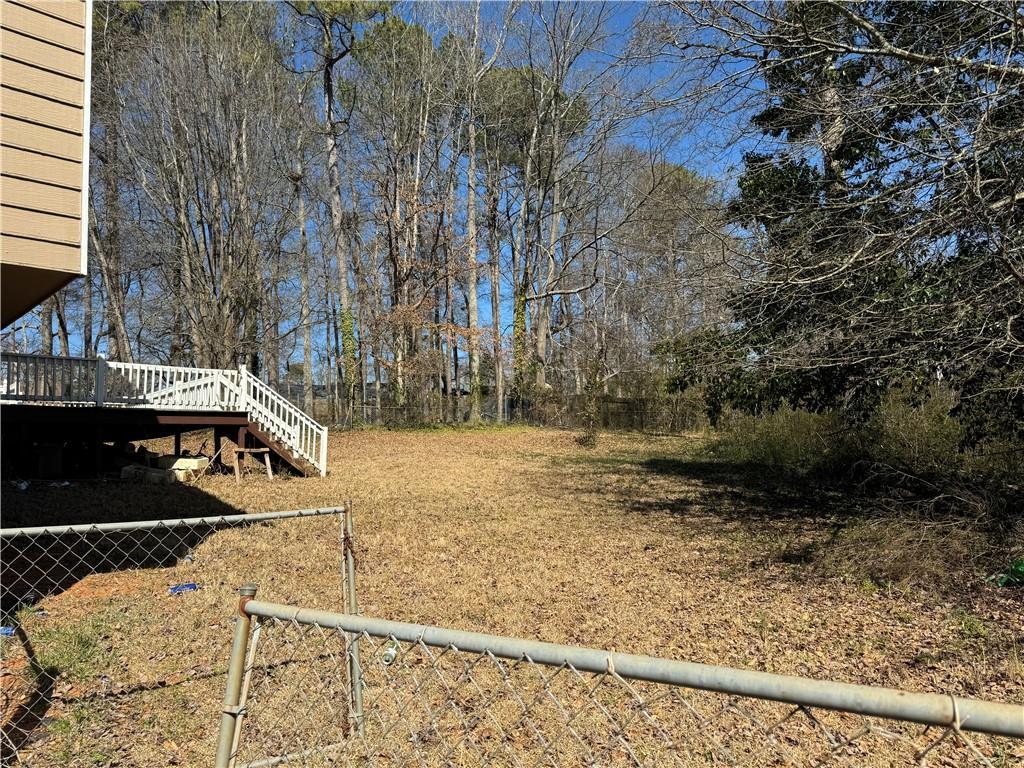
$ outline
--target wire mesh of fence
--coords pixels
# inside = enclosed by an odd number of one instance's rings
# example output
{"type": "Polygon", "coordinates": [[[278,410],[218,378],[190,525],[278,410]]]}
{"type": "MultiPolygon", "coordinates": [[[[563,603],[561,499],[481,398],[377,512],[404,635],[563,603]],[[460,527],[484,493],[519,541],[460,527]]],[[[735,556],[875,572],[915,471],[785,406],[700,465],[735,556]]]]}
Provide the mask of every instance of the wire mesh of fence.
{"type": "MultiPolygon", "coordinates": [[[[219,688],[228,648],[218,625],[210,621],[223,603],[223,590],[234,581],[240,556],[270,558],[262,529],[273,526],[277,546],[284,539],[302,541],[311,536],[329,536],[339,543],[337,561],[317,565],[333,572],[340,591],[345,506],[257,514],[0,530],[0,604],[3,610],[0,652],[0,759],[5,764],[15,759],[30,765],[64,764],[82,735],[57,733],[74,721],[74,714],[85,707],[93,718],[90,729],[101,743],[113,708],[111,702],[205,680],[219,688]]],[[[294,574],[281,572],[276,594],[288,596],[294,574]]],[[[329,596],[329,605],[338,605],[339,590],[329,596]]]]}
{"type": "Polygon", "coordinates": [[[136,568],[165,567],[190,556],[193,549],[218,529],[241,528],[280,520],[339,515],[343,508],[327,508],[225,516],[186,518],[166,520],[0,529],[0,603],[6,613],[10,607],[33,602],[39,597],[64,588],[88,575],[136,568]]]}
{"type": "Polygon", "coordinates": [[[1020,764],[1024,747],[1024,707],[936,695],[850,685],[421,626],[251,601],[244,607],[254,626],[236,701],[225,700],[232,749],[218,752],[218,767],[254,768],[281,764],[414,766],[646,766],[679,765],[1007,766],[1020,764]],[[361,701],[357,707],[351,684],[352,649],[358,639],[361,701]]]}

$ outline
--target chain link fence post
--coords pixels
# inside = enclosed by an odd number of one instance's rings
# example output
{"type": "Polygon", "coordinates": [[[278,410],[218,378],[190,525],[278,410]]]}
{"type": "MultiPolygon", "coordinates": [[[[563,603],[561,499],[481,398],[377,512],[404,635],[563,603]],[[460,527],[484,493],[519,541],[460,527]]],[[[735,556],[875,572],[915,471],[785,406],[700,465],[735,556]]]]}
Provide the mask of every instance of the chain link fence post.
{"type": "MultiPolygon", "coordinates": [[[[360,661],[358,633],[349,633],[349,656],[350,698],[351,710],[357,732],[360,737],[364,736],[364,723],[362,677],[362,670],[360,661]]],[[[344,546],[343,544],[345,575],[345,612],[357,616],[359,612],[355,584],[355,565],[351,501],[346,501],[343,530],[344,546]]]]}
{"type": "Polygon", "coordinates": [[[241,710],[239,706],[246,666],[251,620],[246,611],[246,604],[256,596],[257,586],[253,584],[246,584],[239,588],[239,602],[229,663],[227,682],[222,710],[215,764],[216,768],[227,768],[231,762],[241,710]]]}

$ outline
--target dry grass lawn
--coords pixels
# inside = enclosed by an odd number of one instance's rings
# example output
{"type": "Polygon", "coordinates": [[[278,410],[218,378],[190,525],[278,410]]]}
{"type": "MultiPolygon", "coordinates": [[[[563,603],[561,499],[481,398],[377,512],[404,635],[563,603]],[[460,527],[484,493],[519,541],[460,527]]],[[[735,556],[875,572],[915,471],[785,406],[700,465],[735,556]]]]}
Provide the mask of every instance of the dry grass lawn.
{"type": "MultiPolygon", "coordinates": [[[[873,560],[895,556],[884,549],[837,553],[830,548],[844,538],[839,521],[850,512],[850,500],[817,490],[781,491],[769,479],[735,472],[699,459],[700,437],[602,436],[596,449],[580,448],[568,432],[521,428],[476,431],[362,432],[331,434],[329,478],[275,478],[252,473],[241,487],[229,476],[204,477],[198,490],[113,483],[3,491],[5,528],[51,514],[75,521],[135,517],[140,519],[333,506],[352,499],[358,547],[358,591],[363,612],[368,615],[703,662],[1021,703],[1024,699],[1024,609],[1020,591],[984,585],[975,574],[950,573],[944,583],[900,588],[865,579],[873,560]]],[[[24,618],[42,662],[60,672],[43,724],[26,750],[39,765],[210,765],[221,698],[235,587],[245,581],[259,582],[262,599],[339,608],[337,523],[321,518],[218,533],[196,548],[194,560],[169,568],[93,576],[39,604],[45,613],[24,618]],[[168,585],[198,581],[199,592],[169,597],[168,585]]]]}

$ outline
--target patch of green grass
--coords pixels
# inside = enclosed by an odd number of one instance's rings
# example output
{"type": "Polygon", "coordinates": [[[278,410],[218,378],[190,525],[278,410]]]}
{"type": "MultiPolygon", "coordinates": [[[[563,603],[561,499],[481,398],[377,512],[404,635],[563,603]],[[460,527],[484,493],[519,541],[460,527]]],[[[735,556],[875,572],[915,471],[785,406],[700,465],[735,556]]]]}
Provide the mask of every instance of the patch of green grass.
{"type": "Polygon", "coordinates": [[[89,614],[84,620],[60,624],[51,619],[52,625],[33,626],[31,635],[40,667],[49,673],[71,681],[80,681],[94,678],[110,666],[112,654],[108,640],[111,631],[118,627],[123,628],[126,616],[114,605],[89,614]]]}
{"type": "Polygon", "coordinates": [[[955,616],[961,635],[966,639],[972,640],[985,638],[988,634],[988,630],[985,624],[984,620],[967,610],[963,609],[956,611],[955,616]]]}
{"type": "Polygon", "coordinates": [[[860,591],[868,595],[872,595],[877,594],[880,590],[880,585],[874,580],[870,578],[863,578],[859,584],[860,591]]]}
{"type": "Polygon", "coordinates": [[[58,764],[110,765],[114,759],[113,750],[100,739],[90,735],[95,731],[102,731],[109,714],[95,701],[80,701],[61,717],[54,719],[48,727],[48,738],[53,740],[55,747],[52,753],[58,764]]]}

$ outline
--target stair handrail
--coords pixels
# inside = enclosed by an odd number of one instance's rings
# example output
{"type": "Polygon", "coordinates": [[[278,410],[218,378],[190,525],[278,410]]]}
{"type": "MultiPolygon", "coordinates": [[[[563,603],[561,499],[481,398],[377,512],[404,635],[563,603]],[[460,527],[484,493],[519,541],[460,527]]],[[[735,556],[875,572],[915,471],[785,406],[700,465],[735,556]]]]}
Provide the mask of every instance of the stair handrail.
{"type": "Polygon", "coordinates": [[[239,369],[242,385],[242,403],[240,407],[246,410],[251,420],[265,428],[270,435],[283,442],[298,455],[316,468],[322,476],[326,474],[327,429],[276,390],[251,373],[243,364],[239,369]],[[313,450],[307,450],[300,438],[303,426],[310,434],[315,435],[313,450]],[[265,406],[263,401],[271,403],[272,407],[265,406]],[[260,397],[254,397],[254,391],[259,393],[260,397]]]}

